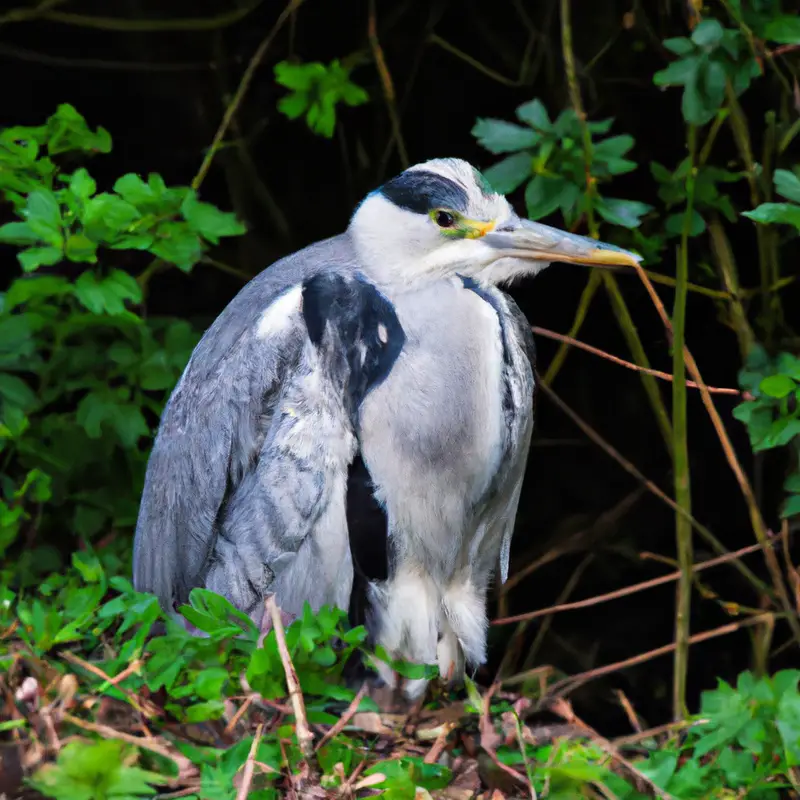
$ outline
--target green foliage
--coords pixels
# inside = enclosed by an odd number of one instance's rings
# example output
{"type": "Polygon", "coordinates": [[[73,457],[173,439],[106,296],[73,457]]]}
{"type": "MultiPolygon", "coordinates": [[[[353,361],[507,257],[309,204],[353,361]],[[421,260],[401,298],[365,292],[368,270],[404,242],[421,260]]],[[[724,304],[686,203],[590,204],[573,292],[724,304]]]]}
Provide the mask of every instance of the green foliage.
{"type": "Polygon", "coordinates": [[[697,25],[689,38],[680,37],[664,40],[663,45],[679,59],[654,75],[654,82],[660,86],[683,86],[682,113],[688,123],[701,126],[713,119],[723,105],[728,81],[737,97],[748,88],[753,78],[760,74],[760,70],[749,49],[743,33],[737,29],[725,29],[716,19],[705,19],[697,25]]]}
{"type": "MultiPolygon", "coordinates": [[[[791,785],[787,778],[800,757],[800,670],[786,670],[769,677],[757,678],[748,672],[741,673],[735,689],[721,680],[717,689],[703,693],[700,712],[688,720],[688,730],[665,743],[645,739],[638,756],[628,757],[637,771],[670,796],[682,799],[732,796],[723,793],[735,789],[737,796],[767,800],[778,800],[782,790],[791,785]]],[[[502,762],[517,767],[527,763],[536,795],[563,799],[588,796],[588,784],[604,786],[603,797],[612,795],[623,800],[637,800],[652,796],[637,790],[627,774],[616,767],[608,750],[591,741],[563,740],[543,746],[504,746],[497,751],[502,762]]]]}
{"type": "Polygon", "coordinates": [[[766,224],[789,224],[800,232],[800,178],[798,174],[799,170],[792,171],[779,169],[774,172],[773,179],[777,194],[789,201],[780,203],[763,203],[751,211],[743,212],[743,215],[759,223],[766,224]]]}
{"type": "Polygon", "coordinates": [[[559,210],[567,227],[572,227],[591,210],[611,224],[635,229],[652,206],[641,202],[602,196],[596,186],[637,168],[636,163],[626,157],[634,145],[634,139],[626,134],[600,138],[610,131],[613,120],[609,119],[587,123],[588,132],[592,139],[590,173],[594,190],[586,193],[586,163],[582,140],[581,125],[573,109],[563,110],[553,122],[543,103],[535,99],[518,107],[515,114],[522,125],[495,119],[479,119],[471,132],[482,146],[495,155],[510,154],[484,171],[485,177],[496,191],[506,194],[513,192],[525,184],[525,201],[529,218],[538,220],[559,210]]]}
{"type": "Polygon", "coordinates": [[[276,81],[283,86],[291,90],[291,94],[284,97],[278,102],[278,109],[291,120],[305,115],[306,124],[313,132],[328,138],[333,136],[336,123],[336,108],[338,104],[343,103],[348,106],[357,106],[366,103],[369,98],[366,91],[350,80],[351,69],[341,64],[339,60],[333,60],[328,66],[318,62],[294,64],[285,61],[277,64],[274,69],[276,81]]]}
{"type": "Polygon", "coordinates": [[[0,304],[0,556],[25,533],[29,544],[14,571],[0,573],[0,584],[23,583],[56,566],[58,555],[51,547],[34,545],[52,533],[63,538],[65,526],[80,538],[91,538],[110,528],[130,529],[134,523],[153,423],[199,337],[185,321],[144,317],[138,309],[144,297],[141,284],[123,265],[171,263],[188,272],[220,238],[241,235],[245,228],[234,216],[200,200],[190,187],[168,187],[159,174],[121,176],[109,191],[101,191],[85,166],[65,173],[57,160],[67,155],[70,162],[112,149],[111,137],[103,128],[93,131],[73,107],[63,104],[44,126],[0,130],[0,195],[13,219],[0,226],[0,241],[18,248],[17,258],[24,274],[12,280],[0,304]]]}
{"type": "Polygon", "coordinates": [[[800,419],[800,358],[788,353],[782,353],[771,359],[763,347],[755,346],[748,355],[747,362],[739,374],[739,383],[753,398],[738,405],[733,411],[733,415],[746,425],[753,450],[757,452],[787,446],[793,451],[795,470],[785,479],[784,488],[789,494],[781,512],[784,517],[800,515],[800,419]]]}
{"type": "Polygon", "coordinates": [[[59,755],[56,763],[47,765],[40,769],[31,781],[31,785],[45,796],[61,800],[134,800],[144,797],[150,797],[156,794],[155,785],[165,783],[165,776],[126,764],[127,755],[134,749],[116,741],[100,741],[91,743],[76,741],[66,745],[59,755]]]}

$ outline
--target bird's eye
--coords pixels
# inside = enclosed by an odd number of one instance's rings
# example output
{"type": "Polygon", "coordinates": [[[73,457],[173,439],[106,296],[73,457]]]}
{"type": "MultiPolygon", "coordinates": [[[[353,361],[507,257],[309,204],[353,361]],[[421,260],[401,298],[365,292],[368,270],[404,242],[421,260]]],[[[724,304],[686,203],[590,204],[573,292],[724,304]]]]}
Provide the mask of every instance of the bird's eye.
{"type": "Polygon", "coordinates": [[[440,210],[436,212],[435,221],[438,226],[442,228],[450,228],[454,226],[456,222],[455,216],[449,212],[440,210]]]}

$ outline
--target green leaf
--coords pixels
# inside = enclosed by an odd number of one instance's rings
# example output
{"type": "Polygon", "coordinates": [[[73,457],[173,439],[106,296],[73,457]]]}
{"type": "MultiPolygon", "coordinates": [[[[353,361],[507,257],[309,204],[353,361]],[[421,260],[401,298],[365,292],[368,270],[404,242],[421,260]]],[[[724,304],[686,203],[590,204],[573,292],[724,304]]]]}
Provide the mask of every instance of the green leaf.
{"type": "Polygon", "coordinates": [[[694,78],[700,60],[697,56],[686,58],[673,62],[664,69],[656,72],[653,77],[654,83],[659,86],[684,85],[694,78]]]}
{"type": "Polygon", "coordinates": [[[31,272],[35,270],[40,266],[50,266],[55,264],[62,260],[63,255],[60,248],[52,247],[36,247],[20,251],[17,255],[18,260],[25,272],[31,272]]]}
{"type": "Polygon", "coordinates": [[[113,185],[113,190],[119,195],[128,203],[138,208],[146,207],[147,208],[157,205],[158,199],[157,194],[149,184],[144,182],[139,175],[132,173],[128,173],[119,178],[113,185]]]}
{"type": "Polygon", "coordinates": [[[800,494],[800,472],[795,472],[788,476],[784,482],[783,487],[784,491],[800,494]]]}
{"type": "Polygon", "coordinates": [[[789,45],[800,44],[800,18],[796,14],[773,17],[765,26],[763,34],[765,39],[781,44],[789,45]]]}
{"type": "Polygon", "coordinates": [[[762,392],[770,397],[779,398],[785,397],[796,390],[797,384],[790,377],[781,374],[766,377],[760,383],[759,387],[762,392]]]}
{"type": "Polygon", "coordinates": [[[194,689],[198,696],[205,700],[219,700],[222,695],[222,687],[229,678],[228,671],[221,667],[208,667],[198,673],[194,681],[194,689]]]}
{"type": "Polygon", "coordinates": [[[278,110],[290,119],[296,119],[303,115],[309,107],[311,102],[309,95],[297,92],[290,95],[280,98],[277,105],[278,110]]]}
{"type": "Polygon", "coordinates": [[[724,32],[722,25],[715,19],[705,19],[698,24],[692,33],[691,38],[692,42],[699,47],[707,47],[712,48],[720,43],[722,40],[724,32]]]}
{"type": "Polygon", "coordinates": [[[96,263],[97,259],[96,255],[97,243],[91,240],[83,234],[73,234],[68,237],[65,246],[65,254],[68,259],[73,262],[96,263]]]}
{"type": "Polygon", "coordinates": [[[552,126],[547,110],[543,103],[539,99],[535,99],[519,106],[516,110],[516,115],[520,121],[526,123],[535,129],[540,132],[546,132],[550,130],[552,126]]]}
{"type": "Polygon", "coordinates": [[[28,196],[24,214],[31,230],[37,234],[41,240],[52,246],[61,246],[62,240],[62,223],[60,207],[53,193],[46,189],[38,189],[31,192],[28,196]]]}
{"type": "Polygon", "coordinates": [[[780,516],[783,518],[789,518],[800,514],[800,494],[796,494],[789,497],[782,508],[780,516]]]}
{"type": "Polygon", "coordinates": [[[246,231],[246,227],[237,219],[235,214],[221,211],[211,204],[199,201],[195,192],[191,191],[186,197],[181,207],[181,212],[189,224],[190,228],[201,235],[212,244],[218,244],[220,237],[243,235],[246,231]]]}
{"type": "Polygon", "coordinates": [[[686,83],[682,103],[683,115],[687,122],[697,125],[703,125],[712,119],[723,103],[726,83],[726,74],[723,65],[707,58],[701,58],[698,62],[697,67],[686,83]]]}
{"type": "Polygon", "coordinates": [[[569,181],[561,177],[550,177],[542,175],[537,175],[528,183],[525,193],[525,199],[529,218],[535,220],[548,216],[561,206],[563,200],[575,195],[577,187],[569,181]]]}
{"type": "Polygon", "coordinates": [[[595,202],[595,207],[600,215],[608,222],[628,228],[638,227],[641,223],[641,217],[653,208],[650,205],[637,201],[598,197],[595,202]]]}
{"type": "Polygon", "coordinates": [[[151,249],[154,254],[187,272],[199,261],[203,254],[203,246],[199,236],[189,228],[188,223],[178,222],[164,222],[157,228],[157,237],[151,249]]]}
{"type": "Polygon", "coordinates": [[[692,41],[689,39],[684,37],[668,38],[662,42],[664,47],[671,52],[679,56],[687,56],[694,53],[696,48],[692,41]]]}
{"type": "Polygon", "coordinates": [[[634,146],[635,142],[634,137],[627,135],[618,135],[601,141],[593,145],[593,154],[595,158],[604,159],[610,157],[622,157],[634,146]]]}
{"type": "Polygon", "coordinates": [[[788,766],[793,767],[800,765],[800,694],[796,690],[792,692],[785,692],[780,699],[778,707],[777,722],[777,727],[780,733],[788,766]]]}
{"type": "Polygon", "coordinates": [[[274,70],[276,81],[287,88],[299,91],[307,91],[327,73],[323,64],[317,62],[297,65],[284,61],[275,65],[274,70]]]}
{"type": "Polygon", "coordinates": [[[471,132],[482,147],[495,154],[509,153],[527,149],[533,147],[540,139],[539,134],[529,128],[524,127],[498,119],[483,119],[479,118],[471,132]]]}
{"type": "Polygon", "coordinates": [[[15,245],[28,245],[38,243],[41,239],[39,235],[35,232],[27,222],[10,222],[0,226],[0,242],[4,242],[15,245]]]}
{"type": "Polygon", "coordinates": [[[523,152],[511,155],[484,171],[484,176],[494,191],[505,195],[514,191],[531,176],[531,156],[527,153],[523,152]]]}
{"type": "Polygon", "coordinates": [[[101,193],[87,201],[82,220],[86,233],[92,238],[103,240],[112,238],[117,234],[128,231],[133,224],[141,218],[141,214],[135,206],[116,195],[108,193],[101,193]]]}
{"type": "Polygon", "coordinates": [[[742,212],[742,215],[755,221],[763,224],[776,223],[789,224],[794,226],[800,231],[800,206],[793,205],[788,203],[763,203],[756,208],[750,211],[742,212]]]}
{"type": "Polygon", "coordinates": [[[106,313],[110,315],[119,315],[126,311],[124,301],[129,300],[135,303],[140,302],[142,297],[141,289],[135,279],[120,270],[112,270],[109,276],[99,281],[92,272],[84,272],[75,283],[75,294],[79,301],[94,314],[106,313]]]}
{"type": "Polygon", "coordinates": [[[37,406],[37,396],[22,379],[14,375],[4,373],[0,373],[0,398],[26,412],[37,406]]]}
{"type": "Polygon", "coordinates": [[[800,203],[800,178],[794,173],[788,170],[778,169],[774,173],[773,178],[775,187],[778,194],[796,203],[800,203]]]}
{"type": "Polygon", "coordinates": [[[61,216],[59,206],[54,194],[50,191],[46,189],[40,189],[30,193],[27,204],[26,215],[29,220],[39,220],[50,226],[58,227],[61,223],[61,216]]]}
{"type": "Polygon", "coordinates": [[[73,194],[82,200],[87,200],[96,192],[96,183],[85,168],[80,168],[73,173],[70,179],[69,187],[73,194]]]}

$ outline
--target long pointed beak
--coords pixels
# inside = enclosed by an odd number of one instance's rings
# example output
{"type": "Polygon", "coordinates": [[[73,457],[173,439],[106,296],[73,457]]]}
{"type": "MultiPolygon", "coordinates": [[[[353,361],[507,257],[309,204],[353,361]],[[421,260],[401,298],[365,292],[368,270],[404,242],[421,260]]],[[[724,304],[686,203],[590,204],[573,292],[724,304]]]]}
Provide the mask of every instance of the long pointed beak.
{"type": "Polygon", "coordinates": [[[567,262],[600,267],[627,266],[636,267],[640,262],[642,257],[621,248],[587,237],[569,233],[546,225],[519,218],[515,218],[483,236],[482,241],[500,251],[502,256],[536,261],[541,263],[560,262],[567,262]]]}

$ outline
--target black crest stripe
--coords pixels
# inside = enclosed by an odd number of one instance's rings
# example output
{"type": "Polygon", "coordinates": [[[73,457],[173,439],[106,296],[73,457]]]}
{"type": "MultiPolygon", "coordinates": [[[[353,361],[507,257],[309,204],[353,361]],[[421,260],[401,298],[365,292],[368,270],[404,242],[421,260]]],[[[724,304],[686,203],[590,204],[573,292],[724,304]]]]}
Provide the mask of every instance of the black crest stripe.
{"type": "Polygon", "coordinates": [[[421,170],[405,171],[389,181],[381,187],[380,192],[397,206],[416,213],[425,214],[436,208],[448,208],[465,214],[468,206],[468,195],[464,188],[456,182],[433,172],[421,170]]]}

